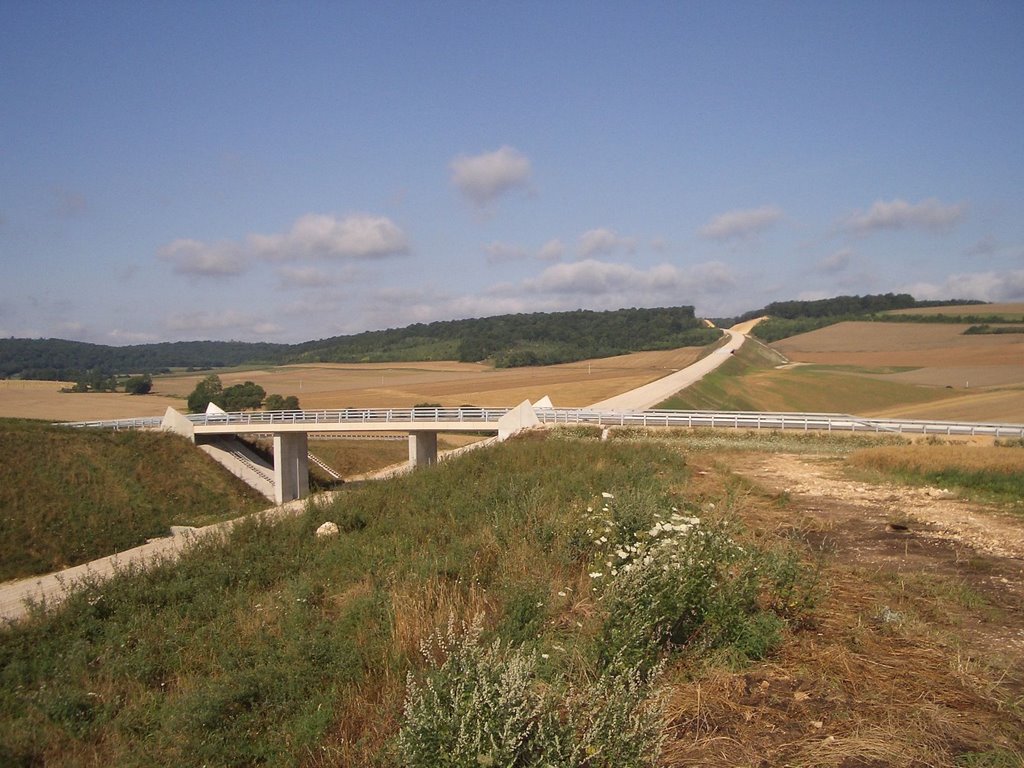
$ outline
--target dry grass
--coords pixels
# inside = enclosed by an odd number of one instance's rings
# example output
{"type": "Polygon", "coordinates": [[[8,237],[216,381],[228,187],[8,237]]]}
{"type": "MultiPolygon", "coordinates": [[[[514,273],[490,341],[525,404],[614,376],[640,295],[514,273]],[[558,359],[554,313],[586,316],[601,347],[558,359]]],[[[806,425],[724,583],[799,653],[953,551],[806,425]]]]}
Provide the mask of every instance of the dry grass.
{"type": "Polygon", "coordinates": [[[1000,747],[1010,751],[1021,746],[1012,734],[1016,718],[1006,716],[1002,701],[951,662],[951,651],[912,626],[899,626],[878,620],[879,609],[888,598],[853,569],[833,570],[828,600],[817,609],[814,630],[796,633],[773,660],[735,672],[718,666],[693,679],[671,680],[666,704],[669,737],[663,758],[664,766],[758,766],[763,765],[822,766],[955,766],[958,754],[1000,747]]]}
{"type": "Polygon", "coordinates": [[[902,473],[906,472],[923,475],[946,472],[954,470],[966,473],[987,473],[1024,476],[1024,450],[972,445],[925,445],[871,448],[858,451],[849,458],[850,463],[857,466],[902,473]]]}

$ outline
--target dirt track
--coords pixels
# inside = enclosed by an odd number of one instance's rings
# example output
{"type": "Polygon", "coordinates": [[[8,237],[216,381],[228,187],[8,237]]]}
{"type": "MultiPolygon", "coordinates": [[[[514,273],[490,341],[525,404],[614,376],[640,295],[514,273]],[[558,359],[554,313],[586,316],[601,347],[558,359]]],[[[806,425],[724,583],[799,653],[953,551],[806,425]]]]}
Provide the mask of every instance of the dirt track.
{"type": "MultiPolygon", "coordinates": [[[[835,556],[839,564],[889,578],[941,577],[956,590],[964,586],[978,593],[999,611],[999,620],[983,620],[965,629],[973,645],[989,656],[1005,658],[1014,685],[1024,691],[1024,519],[958,498],[943,489],[859,482],[844,475],[838,459],[811,456],[763,453],[737,455],[731,469],[767,491],[787,496],[797,509],[792,524],[835,556]]],[[[941,598],[936,598],[937,610],[942,610],[941,598]]]]}

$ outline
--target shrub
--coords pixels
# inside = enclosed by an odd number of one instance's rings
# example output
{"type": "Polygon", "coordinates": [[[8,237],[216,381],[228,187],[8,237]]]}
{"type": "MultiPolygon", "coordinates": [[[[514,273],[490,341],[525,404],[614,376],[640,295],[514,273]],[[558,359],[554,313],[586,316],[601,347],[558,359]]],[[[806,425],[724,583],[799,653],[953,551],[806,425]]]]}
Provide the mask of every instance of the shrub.
{"type": "Polygon", "coordinates": [[[592,768],[631,768],[653,764],[660,747],[661,719],[659,701],[650,695],[655,676],[617,663],[593,682],[567,688],[560,678],[542,685],[538,679],[538,656],[521,646],[503,645],[499,638],[488,645],[480,643],[482,631],[479,618],[459,633],[451,619],[445,632],[436,632],[421,650],[430,661],[440,655],[444,660],[428,672],[422,685],[409,675],[403,725],[397,741],[403,764],[409,768],[479,768],[485,766],[592,768]]]}
{"type": "Polygon", "coordinates": [[[152,389],[153,384],[152,377],[148,374],[130,377],[126,380],[124,386],[125,392],[134,395],[144,395],[149,393],[152,389]]]}
{"type": "Polygon", "coordinates": [[[605,494],[605,506],[592,517],[593,525],[588,530],[598,548],[598,557],[590,574],[595,592],[599,592],[607,610],[600,642],[600,661],[606,668],[613,663],[639,666],[643,670],[653,669],[665,650],[730,647],[743,658],[756,659],[766,656],[781,641],[782,615],[804,611],[811,596],[804,570],[796,560],[740,546],[725,523],[710,523],[683,514],[673,507],[671,513],[651,512],[648,519],[634,501],[623,514],[614,508],[611,494],[605,494]],[[639,527],[647,518],[649,526],[639,527]]]}

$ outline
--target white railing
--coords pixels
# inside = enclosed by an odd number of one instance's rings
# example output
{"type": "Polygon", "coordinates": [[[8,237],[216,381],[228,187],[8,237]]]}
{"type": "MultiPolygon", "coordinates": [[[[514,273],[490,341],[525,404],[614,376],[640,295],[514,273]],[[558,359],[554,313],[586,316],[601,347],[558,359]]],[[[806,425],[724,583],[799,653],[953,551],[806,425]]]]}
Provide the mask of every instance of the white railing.
{"type": "Polygon", "coordinates": [[[543,423],[558,424],[590,424],[600,426],[674,427],[698,428],[770,430],[835,431],[958,436],[986,436],[1024,439],[1024,424],[955,422],[929,420],[879,419],[840,414],[816,413],[787,413],[720,411],[658,411],[616,412],[594,411],[583,409],[536,409],[537,416],[543,423]]]}
{"type": "Polygon", "coordinates": [[[294,424],[325,425],[345,423],[373,424],[398,422],[431,423],[447,422],[464,423],[495,423],[511,409],[507,408],[379,408],[303,411],[263,411],[199,414],[191,414],[186,417],[197,426],[238,425],[287,425],[294,424]]]}
{"type": "MultiPolygon", "coordinates": [[[[547,424],[589,424],[603,426],[669,427],[770,430],[833,431],[957,436],[983,436],[1024,439],[1024,425],[1016,424],[868,418],[842,414],[816,413],[781,413],[746,411],[685,411],[663,410],[635,411],[601,411],[585,409],[536,408],[535,413],[541,422],[547,424]]],[[[265,425],[270,432],[277,425],[309,425],[312,433],[317,425],[346,424],[374,425],[403,424],[455,423],[493,425],[511,409],[505,408],[369,408],[357,409],[300,411],[263,411],[204,414],[192,414],[187,417],[197,426],[238,426],[265,425]]],[[[131,419],[70,423],[65,426],[111,429],[159,428],[162,419],[155,417],[146,419],[131,419]]]]}

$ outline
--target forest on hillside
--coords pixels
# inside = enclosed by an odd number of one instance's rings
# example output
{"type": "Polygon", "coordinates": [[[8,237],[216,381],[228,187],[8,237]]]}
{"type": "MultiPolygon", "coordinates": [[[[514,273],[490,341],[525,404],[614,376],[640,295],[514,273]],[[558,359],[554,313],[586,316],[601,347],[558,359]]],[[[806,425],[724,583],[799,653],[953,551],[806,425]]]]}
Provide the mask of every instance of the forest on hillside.
{"type": "Polygon", "coordinates": [[[199,370],[249,364],[280,364],[310,362],[402,362],[428,360],[490,361],[498,367],[554,364],[639,351],[706,345],[721,335],[695,317],[692,305],[666,308],[519,314],[467,320],[444,321],[323,339],[291,345],[284,344],[207,341],[160,343],[118,347],[55,339],[0,339],[0,378],[14,378],[75,381],[89,377],[162,372],[174,368],[199,370]]]}

